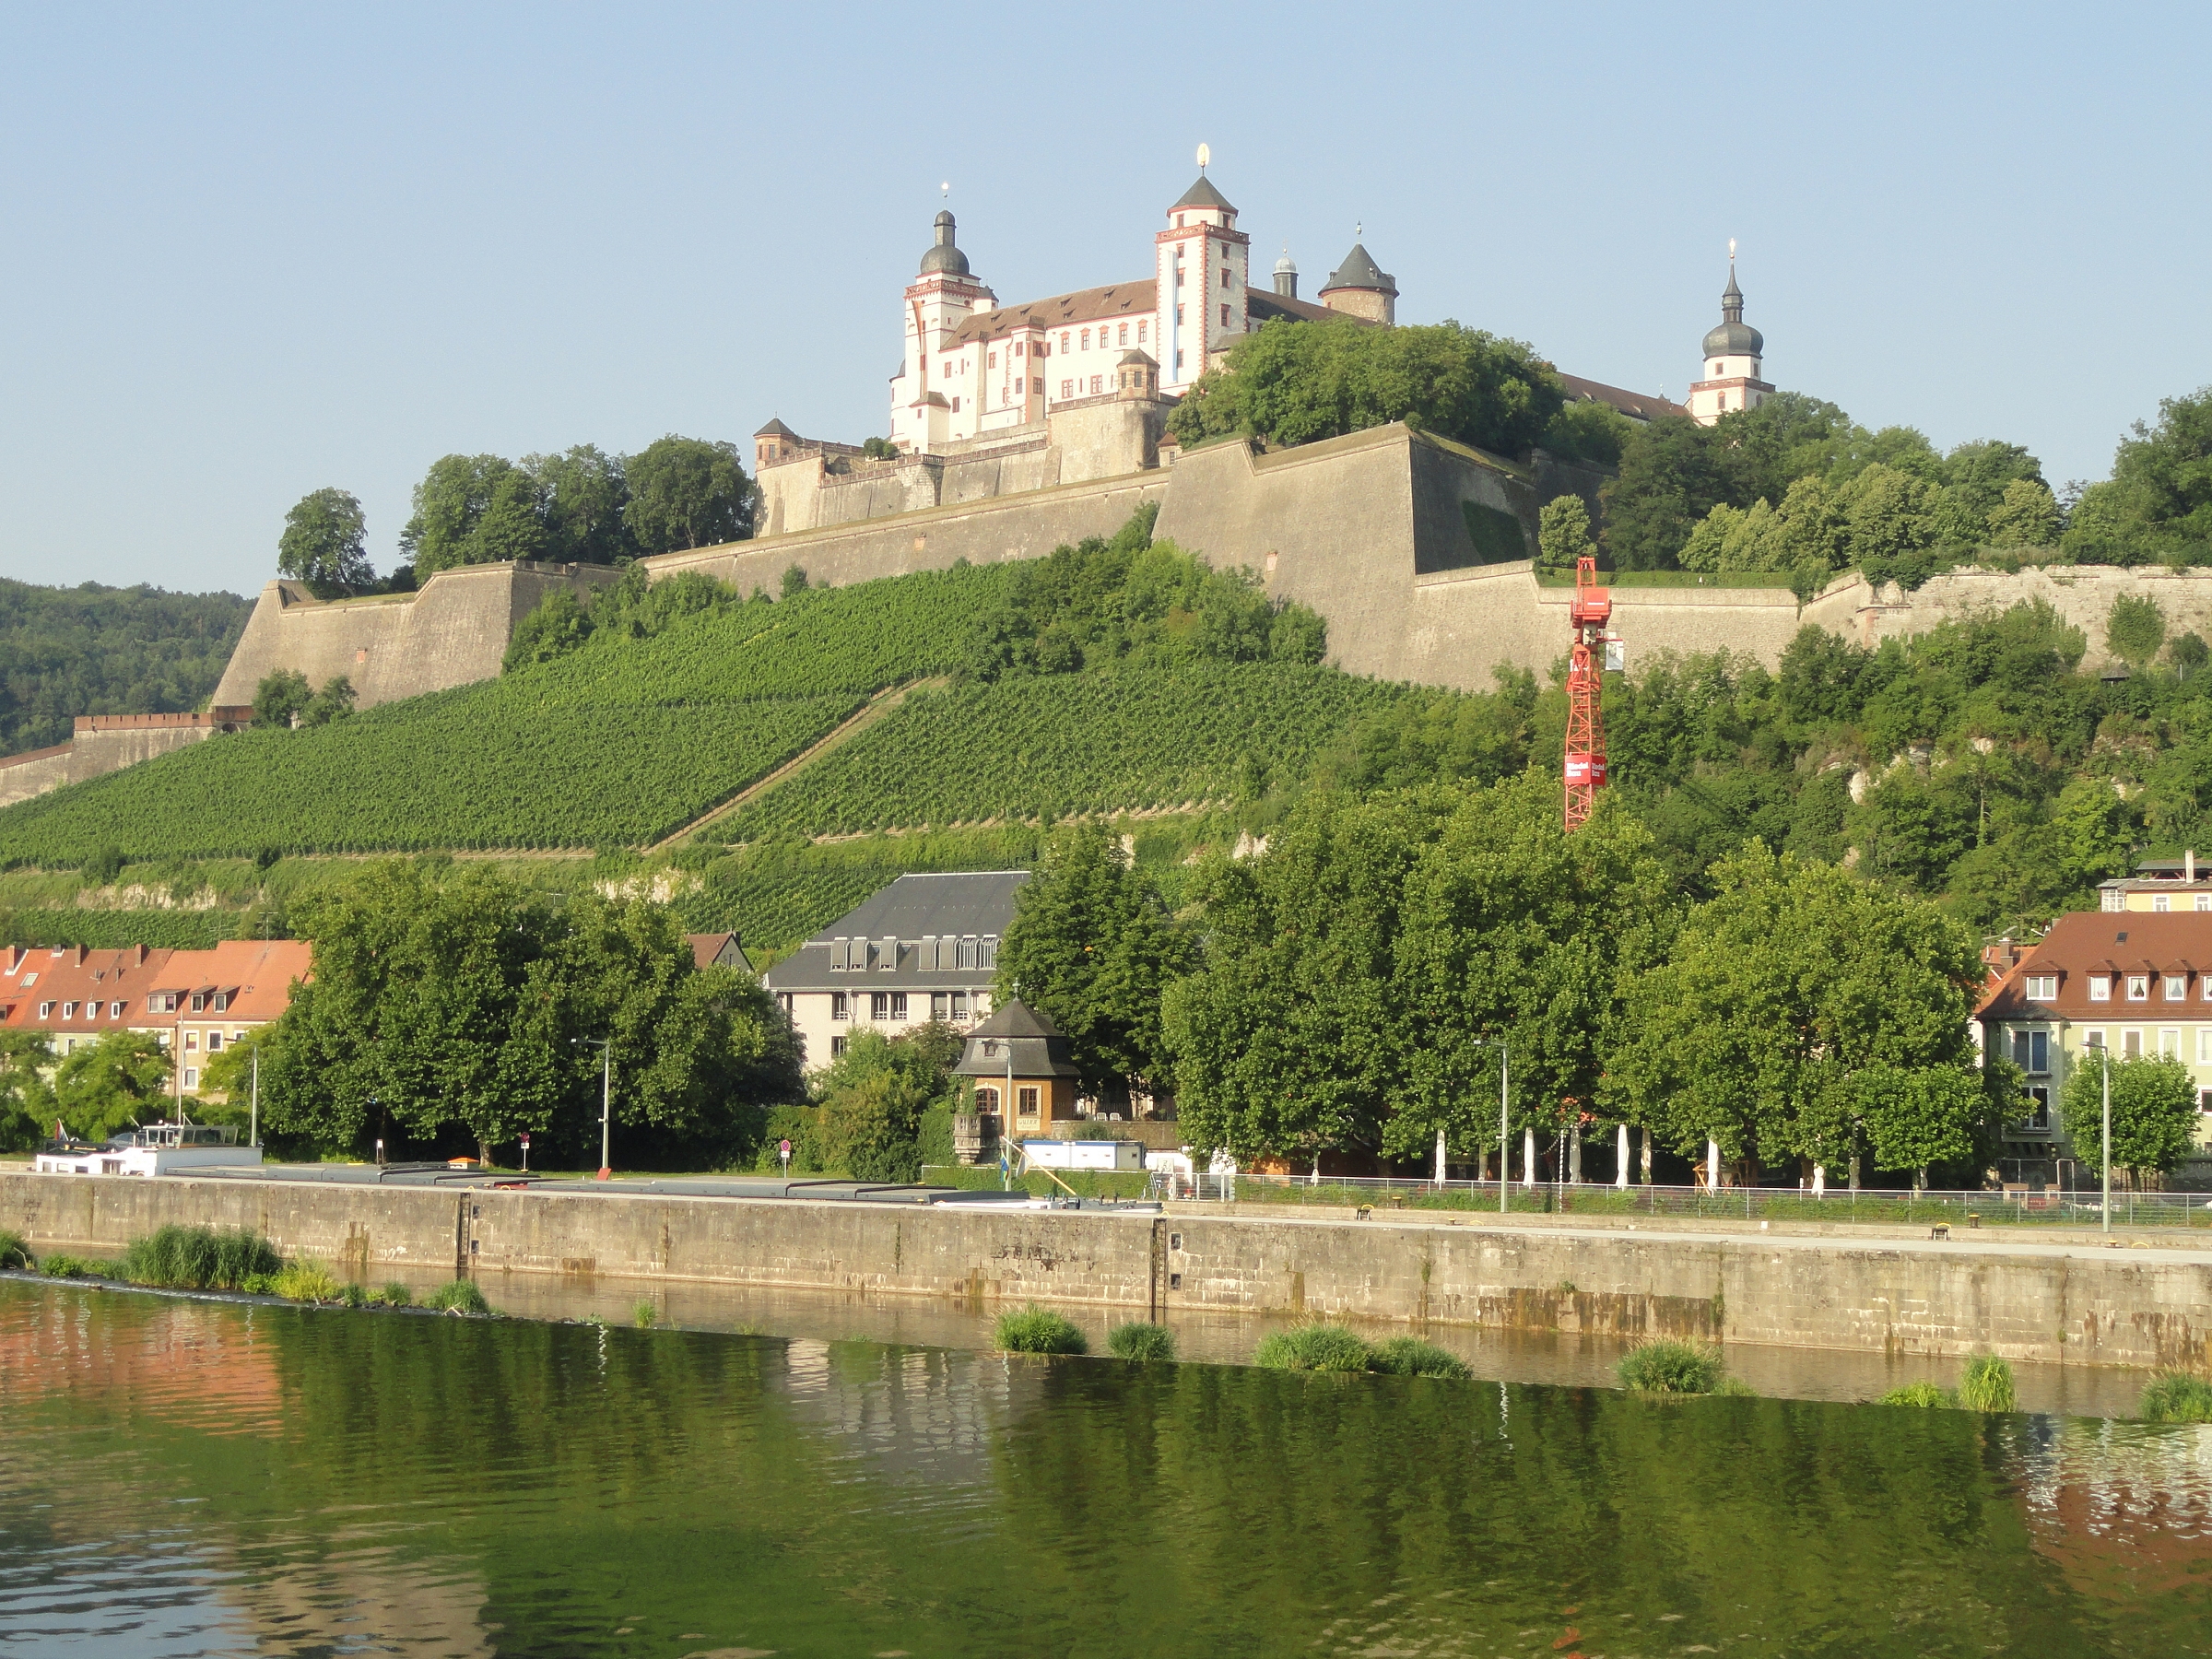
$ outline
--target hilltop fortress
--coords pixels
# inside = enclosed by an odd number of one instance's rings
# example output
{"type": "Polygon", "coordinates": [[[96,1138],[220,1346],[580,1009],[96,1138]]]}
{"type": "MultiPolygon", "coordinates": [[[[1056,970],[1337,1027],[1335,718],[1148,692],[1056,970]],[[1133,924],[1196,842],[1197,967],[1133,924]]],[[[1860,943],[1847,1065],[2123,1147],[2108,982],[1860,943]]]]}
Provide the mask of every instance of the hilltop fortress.
{"type": "MultiPolygon", "coordinates": [[[[1312,302],[1298,298],[1298,270],[1285,253],[1267,288],[1253,288],[1238,211],[1202,173],[1154,233],[1150,276],[1005,307],[974,273],[946,212],[901,298],[902,357],[890,383],[890,452],[803,437],[773,419],[755,436],[760,528],[756,539],[646,559],[653,579],[691,570],[771,594],[794,564],[819,586],[951,566],[1040,558],[1060,544],[1113,533],[1142,502],[1159,504],[1157,533],[1225,568],[1249,568],[1271,594],[1310,605],[1328,621],[1331,660],[1351,672],[1468,690],[1488,689],[1500,666],[1546,673],[1567,648],[1567,590],[1539,585],[1531,565],[1540,505],[1566,492],[1594,501],[1600,476],[1535,453],[1525,465],[1394,424],[1285,450],[1228,440],[1182,454],[1164,428],[1172,400],[1249,329],[1271,317],[1331,326],[1391,326],[1399,287],[1357,241],[1312,302]]],[[[1909,594],[1846,574],[1804,606],[1784,588],[1630,585],[1616,589],[1614,618],[1632,665],[1660,652],[1739,651],[1771,664],[1806,622],[1869,645],[1972,612],[2041,598],[2087,633],[2095,663],[2112,599],[2123,594],[2156,596],[2172,626],[2212,636],[2212,572],[2058,567],[2012,575],[1971,570],[1936,578],[1909,594]]],[[[599,567],[499,565],[440,571],[414,595],[321,604],[294,582],[272,582],[263,594],[214,701],[243,705],[273,668],[297,668],[314,683],[346,673],[367,705],[494,676],[515,623],[556,586],[585,590],[613,579],[599,567]]],[[[1688,406],[1565,375],[1570,397],[1604,400],[1633,420],[1679,413],[1705,422],[1772,394],[1732,262],[1719,324],[1705,335],[1688,406]]]]}

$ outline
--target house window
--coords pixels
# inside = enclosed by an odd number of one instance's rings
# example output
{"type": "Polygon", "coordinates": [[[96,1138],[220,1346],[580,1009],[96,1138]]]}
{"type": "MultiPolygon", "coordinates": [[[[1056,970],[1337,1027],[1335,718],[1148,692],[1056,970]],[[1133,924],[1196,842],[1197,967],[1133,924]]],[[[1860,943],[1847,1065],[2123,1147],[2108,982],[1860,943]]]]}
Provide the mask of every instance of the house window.
{"type": "Polygon", "coordinates": [[[979,966],[985,970],[995,969],[995,953],[998,941],[996,935],[984,935],[980,943],[980,954],[979,966]]]}
{"type": "Polygon", "coordinates": [[[2055,998],[2057,981],[2055,975],[2028,975],[2026,981],[2026,994],[2030,1001],[2049,1001],[2055,998]]]}
{"type": "Polygon", "coordinates": [[[2195,895],[2194,909],[2198,912],[2204,912],[2212,911],[2212,894],[2200,893],[2195,895]]]}
{"type": "Polygon", "coordinates": [[[196,1088],[198,1081],[198,1071],[194,1068],[186,1068],[183,1074],[183,1087],[188,1089],[196,1088]]]}
{"type": "Polygon", "coordinates": [[[832,1036],[830,1042],[831,1059],[841,1057],[846,1051],[849,1040],[843,1036],[832,1036]]]}
{"type": "Polygon", "coordinates": [[[2108,975],[2091,975],[2088,981],[2088,999],[2092,1001],[2109,1001],[2111,997],[2112,977],[2108,975]]]}
{"type": "Polygon", "coordinates": [[[1074,382],[1070,379],[1063,379],[1060,395],[1062,399],[1065,400],[1074,397],[1074,382]]]}
{"type": "Polygon", "coordinates": [[[223,1046],[223,1033],[218,1030],[211,1030],[207,1035],[207,1049],[210,1053],[219,1052],[223,1046]]]}
{"type": "Polygon", "coordinates": [[[889,1018],[895,1022],[904,1022],[908,1018],[908,997],[906,993],[891,993],[889,999],[889,1018]]]}
{"type": "Polygon", "coordinates": [[[832,992],[831,996],[831,1018],[833,1021],[845,1021],[850,1019],[850,1002],[849,994],[842,992],[832,992]]]}
{"type": "Polygon", "coordinates": [[[62,1017],[65,1020],[75,1018],[77,1007],[77,1004],[72,1001],[64,1004],[62,1017]]]}
{"type": "Polygon", "coordinates": [[[890,994],[882,992],[871,994],[871,1018],[877,1023],[888,1020],[890,1009],[890,994]]]}
{"type": "Polygon", "coordinates": [[[2045,1086],[2029,1088],[2028,1093],[2033,1104],[2026,1126],[2030,1131],[2047,1133],[2051,1127],[2050,1110],[2050,1090],[2045,1086]]]}
{"type": "Polygon", "coordinates": [[[2149,993],[2149,976],[2145,974],[2131,974],[2126,977],[2126,996],[2129,1001],[2147,1001],[2149,993]]]}
{"type": "Polygon", "coordinates": [[[976,1108],[979,1113],[998,1114],[1000,1108],[1000,1094],[996,1088],[984,1086],[976,1088],[974,1098],[976,1108]]]}
{"type": "Polygon", "coordinates": [[[2174,1029],[2162,1029],[2159,1034],[2159,1051],[2160,1058],[2178,1059],[2181,1053],[2181,1031],[2174,1029]]]}
{"type": "Polygon", "coordinates": [[[2181,1001],[2185,999],[2186,990],[2186,976],[2183,974],[2169,973],[2163,976],[2163,998],[2168,1001],[2181,1001]]]}
{"type": "Polygon", "coordinates": [[[2085,1053],[2103,1050],[2105,1046],[2105,1032],[2100,1030],[2093,1030],[2083,1032],[2083,1048],[2085,1053]]]}
{"type": "Polygon", "coordinates": [[[203,992],[196,992],[191,994],[189,1011],[195,1013],[205,1011],[207,999],[206,994],[203,992]]]}
{"type": "Polygon", "coordinates": [[[121,1018],[124,1012],[124,1004],[122,1000],[112,1001],[110,1007],[110,1018],[121,1018]]]}
{"type": "Polygon", "coordinates": [[[931,1018],[933,1021],[946,1021],[949,1016],[949,995],[945,993],[932,993],[931,997],[931,1018]]]}
{"type": "Polygon", "coordinates": [[[1037,1117],[1040,1112],[1041,1089],[1035,1086],[1019,1086],[1017,1090],[1018,1115],[1021,1117],[1037,1117]]]}
{"type": "Polygon", "coordinates": [[[794,1015],[794,994],[791,993],[779,993],[778,1002],[782,1011],[788,1020],[794,1015]]]}
{"type": "Polygon", "coordinates": [[[2171,909],[2171,897],[2165,894],[2153,894],[2151,909],[2155,912],[2168,912],[2171,909]]]}
{"type": "Polygon", "coordinates": [[[184,1047],[187,1052],[197,1052],[199,1040],[197,1031],[186,1031],[184,1038],[184,1047]]]}
{"type": "Polygon", "coordinates": [[[969,1016],[969,997],[966,992],[953,992],[951,995],[951,1018],[955,1020],[965,1020],[969,1016]]]}
{"type": "Polygon", "coordinates": [[[975,969],[979,964],[979,941],[975,936],[970,935],[961,939],[959,946],[958,966],[961,969],[975,969]]]}
{"type": "Polygon", "coordinates": [[[2013,1059],[2022,1071],[2031,1076],[2046,1075],[2049,1070],[2049,1034],[2043,1030],[2015,1030],[2013,1059]]]}
{"type": "Polygon", "coordinates": [[[2122,1043],[2124,1058],[2128,1059],[2141,1058],[2143,1051],[2143,1032],[2139,1030],[2124,1030],[2122,1043]]]}

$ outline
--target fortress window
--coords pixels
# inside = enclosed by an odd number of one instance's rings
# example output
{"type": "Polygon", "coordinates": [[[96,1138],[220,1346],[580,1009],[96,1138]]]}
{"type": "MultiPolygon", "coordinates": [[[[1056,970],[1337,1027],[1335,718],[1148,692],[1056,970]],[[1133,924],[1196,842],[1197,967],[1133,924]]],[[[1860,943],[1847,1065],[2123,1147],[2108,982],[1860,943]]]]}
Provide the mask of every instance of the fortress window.
{"type": "Polygon", "coordinates": [[[1118,336],[1118,344],[1125,347],[1128,343],[1129,335],[1128,324],[1124,324],[1119,326],[1118,336]]]}
{"type": "Polygon", "coordinates": [[[1068,399],[1074,397],[1074,382],[1069,379],[1063,379],[1060,395],[1062,399],[1068,399]]]}
{"type": "Polygon", "coordinates": [[[1092,375],[1090,382],[1090,391],[1093,395],[1100,394],[1103,390],[1103,377],[1100,375],[1092,375]]]}
{"type": "Polygon", "coordinates": [[[1067,332],[1064,332],[1061,336],[1060,343],[1060,348],[1064,353],[1071,348],[1072,335],[1067,332]]]}
{"type": "Polygon", "coordinates": [[[1024,343],[1017,340],[1011,347],[1012,356],[1018,358],[1024,356],[1024,343]]]}
{"type": "Polygon", "coordinates": [[[1087,350],[1090,349],[1090,330],[1087,328],[1080,333],[1080,349],[1087,350]]]}
{"type": "Polygon", "coordinates": [[[1226,329],[1230,326],[1230,307],[1224,303],[1220,308],[1221,326],[1226,329]]]}
{"type": "Polygon", "coordinates": [[[959,413],[960,404],[960,399],[959,395],[955,395],[951,400],[951,413],[956,414],[959,413]]]}
{"type": "Polygon", "coordinates": [[[1221,287],[1226,289],[1231,287],[1232,283],[1231,270],[1226,266],[1220,270],[1221,287]]]}
{"type": "Polygon", "coordinates": [[[987,354],[987,368],[996,368],[998,360],[997,353],[994,351],[987,354]]]}
{"type": "Polygon", "coordinates": [[[1139,322],[1137,331],[1137,342],[1140,347],[1146,343],[1147,329],[1147,324],[1144,322],[1139,322]]]}

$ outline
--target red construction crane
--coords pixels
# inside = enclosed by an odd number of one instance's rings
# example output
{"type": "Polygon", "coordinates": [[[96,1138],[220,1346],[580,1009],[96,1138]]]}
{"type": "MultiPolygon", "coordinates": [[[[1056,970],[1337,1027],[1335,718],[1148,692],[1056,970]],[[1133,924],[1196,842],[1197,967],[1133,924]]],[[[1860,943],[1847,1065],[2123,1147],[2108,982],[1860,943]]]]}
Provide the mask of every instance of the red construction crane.
{"type": "Polygon", "coordinates": [[[1570,834],[1587,821],[1594,808],[1595,792],[1607,782],[1601,700],[1602,674],[1607,665],[1606,626],[1611,614],[1608,590],[1597,584],[1594,558],[1578,559],[1575,590],[1571,611],[1574,638],[1567,682],[1569,707],[1564,749],[1564,825],[1570,834]]]}

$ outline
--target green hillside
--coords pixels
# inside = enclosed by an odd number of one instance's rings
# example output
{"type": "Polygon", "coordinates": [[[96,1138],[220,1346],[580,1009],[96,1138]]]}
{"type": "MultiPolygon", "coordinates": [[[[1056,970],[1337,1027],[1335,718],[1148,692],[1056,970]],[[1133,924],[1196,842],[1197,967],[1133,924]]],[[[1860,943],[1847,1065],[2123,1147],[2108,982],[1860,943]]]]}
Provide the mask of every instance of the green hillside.
{"type": "Polygon", "coordinates": [[[68,741],[75,715],[191,711],[214,690],[253,607],[250,601],[227,593],[185,594],[147,587],[115,588],[89,582],[64,589],[0,580],[0,756],[68,741]]]}

